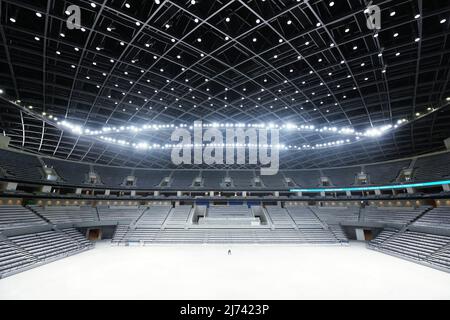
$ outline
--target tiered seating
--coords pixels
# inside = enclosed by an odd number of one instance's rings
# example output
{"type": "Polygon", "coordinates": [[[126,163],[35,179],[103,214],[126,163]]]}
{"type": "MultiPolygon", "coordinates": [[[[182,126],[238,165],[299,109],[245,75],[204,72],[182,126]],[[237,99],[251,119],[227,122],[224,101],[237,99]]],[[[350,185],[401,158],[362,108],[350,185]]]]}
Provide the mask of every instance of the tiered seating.
{"type": "Polygon", "coordinates": [[[154,240],[160,229],[156,228],[130,228],[127,226],[122,225],[121,227],[120,224],[117,228],[112,241],[113,244],[124,244],[136,242],[150,242],[154,240]]]}
{"type": "Polygon", "coordinates": [[[294,171],[287,171],[284,173],[286,177],[288,177],[292,179],[297,186],[307,188],[314,188],[319,186],[320,185],[320,181],[321,175],[319,170],[298,170],[294,171]]]}
{"type": "Polygon", "coordinates": [[[192,209],[192,206],[184,205],[180,206],[178,206],[172,209],[167,220],[165,227],[168,228],[185,228],[186,225],[188,221],[188,219],[192,209]]]}
{"type": "Polygon", "coordinates": [[[428,212],[415,222],[414,221],[414,226],[418,226],[427,227],[437,228],[450,229],[450,207],[438,207],[428,212]]]}
{"type": "Polygon", "coordinates": [[[249,226],[253,226],[260,225],[260,219],[253,216],[253,212],[247,206],[241,205],[231,205],[229,206],[212,206],[209,208],[205,217],[199,219],[198,224],[203,226],[207,225],[210,227],[214,226],[219,227],[242,226],[242,227],[249,226]]]}
{"type": "Polygon", "coordinates": [[[98,221],[96,213],[95,208],[88,206],[49,206],[45,207],[37,206],[30,206],[30,208],[38,213],[54,224],[75,223],[85,222],[98,221]]]}
{"type": "Polygon", "coordinates": [[[136,184],[137,188],[143,188],[141,189],[149,188],[153,188],[158,187],[164,178],[169,176],[170,175],[170,171],[158,170],[152,170],[136,169],[134,173],[134,175],[136,178],[136,184]]]}
{"type": "Polygon", "coordinates": [[[267,206],[266,209],[270,217],[275,228],[292,228],[296,224],[295,223],[289,215],[286,209],[282,208],[278,206],[267,206]]]}
{"type": "Polygon", "coordinates": [[[230,206],[212,206],[208,208],[208,212],[207,215],[209,217],[247,217],[252,216],[251,212],[248,206],[242,205],[232,205],[230,206]]]}
{"type": "Polygon", "coordinates": [[[136,227],[151,228],[161,228],[165,221],[172,207],[167,205],[165,206],[153,206],[149,207],[139,219],[136,223],[136,227]]]}
{"type": "Polygon", "coordinates": [[[434,265],[445,268],[449,270],[450,270],[450,245],[447,244],[447,245],[434,253],[428,258],[428,262],[429,262],[434,265]]]}
{"type": "Polygon", "coordinates": [[[310,207],[322,221],[324,221],[329,224],[338,224],[344,222],[358,222],[359,214],[359,207],[310,207]]]}
{"type": "Polygon", "coordinates": [[[334,169],[323,170],[323,174],[330,179],[332,184],[335,186],[351,186],[355,184],[355,178],[357,174],[361,172],[361,167],[352,167],[348,168],[344,168],[334,169]]]}
{"type": "Polygon", "coordinates": [[[317,217],[308,207],[298,206],[286,206],[286,208],[290,215],[297,225],[301,228],[322,228],[323,226],[321,222],[317,217]]]}
{"type": "Polygon", "coordinates": [[[113,237],[112,242],[114,244],[118,244],[122,242],[124,238],[127,234],[128,230],[130,229],[129,225],[123,224],[119,224],[117,227],[113,237]]]}
{"type": "Polygon", "coordinates": [[[82,234],[75,229],[73,228],[67,228],[62,230],[67,236],[76,241],[80,245],[83,247],[91,247],[93,246],[91,242],[86,239],[82,234]]]}
{"type": "Polygon", "coordinates": [[[143,228],[132,229],[124,230],[116,234],[113,242],[117,244],[125,244],[131,242],[139,242],[144,244],[161,243],[187,243],[191,244],[196,243],[208,243],[212,244],[223,243],[229,244],[234,243],[263,244],[337,244],[339,243],[333,235],[322,229],[320,234],[316,232],[303,233],[293,229],[276,230],[264,229],[198,229],[176,230],[167,229],[163,230],[143,228]]]}
{"type": "Polygon", "coordinates": [[[329,225],[329,229],[340,242],[347,243],[348,241],[348,239],[346,235],[341,226],[336,224],[331,224],[333,225],[329,225]]]}
{"type": "MultiPolygon", "coordinates": [[[[36,182],[40,182],[43,180],[41,163],[39,161],[36,157],[31,155],[19,153],[11,151],[0,149],[0,168],[6,171],[7,177],[22,181],[36,182]]],[[[1,175],[1,169],[0,172],[1,175]]]]}
{"type": "Polygon", "coordinates": [[[221,184],[223,181],[226,174],[225,170],[219,171],[214,171],[204,170],[202,173],[204,187],[206,188],[217,189],[221,188],[221,184]]]}
{"type": "Polygon", "coordinates": [[[22,269],[28,268],[34,265],[43,263],[70,255],[87,249],[92,248],[92,243],[86,240],[76,229],[71,228],[60,231],[51,230],[43,232],[0,238],[0,278],[18,272],[22,269]]]}
{"type": "Polygon", "coordinates": [[[379,246],[383,244],[384,242],[395,235],[396,235],[397,231],[393,229],[385,229],[374,239],[370,241],[370,245],[373,246],[379,246]]]}
{"type": "Polygon", "coordinates": [[[142,207],[132,206],[120,207],[122,206],[98,206],[97,208],[99,216],[101,221],[116,221],[119,223],[130,223],[136,220],[142,213],[146,208],[142,207]]]}
{"type": "Polygon", "coordinates": [[[63,181],[65,183],[71,185],[82,185],[86,183],[86,178],[90,171],[89,165],[85,164],[47,158],[46,158],[42,161],[49,167],[53,167],[57,174],[63,181]]]}
{"type": "Polygon", "coordinates": [[[131,169],[100,166],[94,166],[94,171],[99,175],[100,179],[104,186],[111,187],[119,187],[123,184],[126,177],[131,175],[131,169]]]}
{"type": "Polygon", "coordinates": [[[389,238],[376,247],[377,250],[383,251],[421,261],[428,260],[428,258],[434,258],[434,254],[439,252],[448,245],[450,244],[450,237],[409,231],[403,233],[399,233],[389,238]]]}
{"type": "MultiPolygon", "coordinates": [[[[322,174],[328,177],[334,186],[341,187],[355,185],[355,175],[363,170],[361,165],[343,168],[326,168],[321,171],[317,169],[283,170],[273,176],[262,176],[263,188],[270,189],[280,189],[287,188],[284,178],[291,178],[296,187],[309,188],[315,188],[321,186],[320,179],[322,174]]],[[[150,189],[158,187],[163,179],[171,175],[172,170],[155,170],[123,168],[94,165],[94,169],[104,186],[110,188],[124,187],[123,183],[126,177],[133,174],[136,178],[136,187],[142,189],[150,189]]],[[[4,178],[26,182],[44,182],[45,178],[41,163],[36,156],[2,149],[0,153],[0,173],[4,178]]],[[[450,151],[441,154],[419,157],[414,165],[413,178],[416,182],[443,180],[450,178],[450,151]]],[[[172,188],[190,188],[195,177],[202,175],[204,188],[220,189],[225,175],[225,170],[173,170],[172,188]]],[[[64,184],[79,186],[87,183],[86,179],[90,169],[89,164],[66,161],[50,158],[43,158],[43,162],[54,168],[56,172],[62,179],[64,184]]],[[[408,168],[412,160],[400,160],[396,161],[376,164],[366,165],[363,171],[367,174],[372,185],[387,185],[391,183],[395,183],[402,169],[408,168]]],[[[235,188],[244,189],[251,189],[255,187],[253,181],[256,171],[252,170],[230,170],[229,174],[233,181],[235,188]]]]}
{"type": "Polygon", "coordinates": [[[365,221],[396,224],[404,225],[411,222],[426,210],[429,208],[427,207],[420,207],[416,208],[410,207],[386,207],[382,208],[378,207],[367,207],[362,210],[362,216],[365,221]]]}
{"type": "Polygon", "coordinates": [[[57,257],[66,256],[81,250],[86,249],[86,245],[77,241],[63,232],[62,232],[52,230],[38,233],[22,235],[9,237],[8,239],[16,245],[41,260],[45,260],[57,257]]]}
{"type": "Polygon", "coordinates": [[[339,242],[339,241],[336,237],[330,230],[318,229],[317,228],[313,229],[308,228],[306,229],[301,229],[300,231],[304,236],[307,240],[308,243],[314,243],[318,244],[323,243],[332,243],[339,242]]]}
{"type": "Polygon", "coordinates": [[[39,261],[36,256],[34,256],[15,245],[10,241],[6,239],[0,239],[0,279],[6,274],[21,269],[25,268],[39,261]]]}
{"type": "Polygon", "coordinates": [[[394,183],[403,169],[408,168],[411,162],[410,160],[402,160],[404,161],[399,161],[387,163],[379,164],[369,165],[365,167],[365,172],[369,177],[370,183],[374,185],[386,185],[392,183],[394,183]]]}
{"type": "Polygon", "coordinates": [[[235,188],[250,188],[253,186],[254,172],[252,171],[241,171],[233,170],[229,172],[229,175],[232,179],[235,188]]]}
{"type": "Polygon", "coordinates": [[[422,181],[426,182],[444,180],[450,177],[450,152],[439,154],[436,155],[418,158],[414,166],[414,181],[422,181]]]}
{"type": "Polygon", "coordinates": [[[187,188],[191,187],[193,183],[195,178],[199,176],[199,171],[174,171],[172,178],[171,188],[187,188]]]}
{"type": "Polygon", "coordinates": [[[284,182],[284,176],[280,172],[275,175],[261,176],[262,180],[266,188],[272,188],[277,189],[282,188],[286,188],[286,184],[284,182]]]}
{"type": "Polygon", "coordinates": [[[32,226],[46,225],[47,223],[35,214],[26,208],[16,205],[4,205],[0,207],[0,229],[7,229],[32,226]]]}

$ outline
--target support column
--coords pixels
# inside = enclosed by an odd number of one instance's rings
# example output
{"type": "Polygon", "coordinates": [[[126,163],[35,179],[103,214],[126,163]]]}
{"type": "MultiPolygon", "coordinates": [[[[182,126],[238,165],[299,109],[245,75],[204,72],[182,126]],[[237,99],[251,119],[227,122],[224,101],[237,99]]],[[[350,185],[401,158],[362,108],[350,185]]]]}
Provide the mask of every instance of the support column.
{"type": "Polygon", "coordinates": [[[82,188],[77,188],[75,194],[80,195],[81,195],[82,191],[82,188]]]}
{"type": "Polygon", "coordinates": [[[358,241],[365,241],[365,237],[364,230],[362,229],[355,229],[356,233],[356,237],[358,241]]]}
{"type": "Polygon", "coordinates": [[[210,191],[209,194],[210,197],[214,197],[214,191],[210,191]]]}
{"type": "Polygon", "coordinates": [[[247,192],[245,191],[242,192],[242,197],[247,197],[247,192]]]}
{"type": "Polygon", "coordinates": [[[447,185],[442,185],[443,189],[443,191],[450,192],[450,185],[446,184],[447,185]]]}
{"type": "Polygon", "coordinates": [[[110,194],[110,190],[108,189],[106,190],[105,191],[105,196],[109,196],[110,194]]]}
{"type": "Polygon", "coordinates": [[[134,190],[131,191],[131,196],[134,197],[136,196],[136,191],[134,190]]]}
{"type": "Polygon", "coordinates": [[[302,192],[297,192],[297,196],[300,197],[304,196],[303,195],[302,192]]]}
{"type": "Polygon", "coordinates": [[[177,196],[180,197],[182,196],[182,192],[181,191],[177,191],[177,196]]]}
{"type": "Polygon", "coordinates": [[[279,191],[275,191],[274,194],[275,197],[279,197],[280,196],[279,191]]]}
{"type": "Polygon", "coordinates": [[[154,191],[154,196],[157,197],[161,194],[160,193],[159,191],[154,191]]]}
{"type": "Polygon", "coordinates": [[[320,195],[323,197],[327,196],[326,195],[324,191],[323,191],[319,193],[321,194],[320,195]]]}
{"type": "Polygon", "coordinates": [[[351,191],[346,191],[346,196],[351,197],[352,195],[351,196],[351,191]]]}
{"type": "Polygon", "coordinates": [[[376,189],[375,192],[376,195],[381,195],[381,190],[380,189],[376,189]]]}

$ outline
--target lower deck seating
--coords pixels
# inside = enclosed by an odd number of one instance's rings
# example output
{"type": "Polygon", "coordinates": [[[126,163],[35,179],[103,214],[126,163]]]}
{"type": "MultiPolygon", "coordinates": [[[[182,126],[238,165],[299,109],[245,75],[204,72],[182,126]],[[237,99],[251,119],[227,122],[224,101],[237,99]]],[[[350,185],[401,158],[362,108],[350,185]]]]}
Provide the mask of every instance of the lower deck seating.
{"type": "Polygon", "coordinates": [[[34,256],[20,248],[15,245],[9,241],[4,240],[0,239],[0,279],[4,275],[10,272],[25,268],[37,262],[39,260],[34,256]]]}
{"type": "Polygon", "coordinates": [[[190,229],[183,230],[140,228],[132,229],[125,226],[119,226],[115,234],[112,242],[115,244],[128,244],[132,243],[149,244],[167,243],[188,244],[213,244],[218,243],[225,244],[235,243],[254,244],[341,244],[329,231],[324,230],[309,232],[302,232],[292,229],[275,230],[265,229],[190,229]]]}
{"type": "Polygon", "coordinates": [[[362,210],[362,216],[364,221],[386,223],[403,225],[407,224],[411,222],[420,215],[424,212],[430,208],[428,207],[420,207],[416,208],[410,207],[387,207],[383,208],[379,207],[367,207],[362,210]]]}
{"type": "Polygon", "coordinates": [[[335,224],[331,224],[330,226],[329,224],[329,229],[337,239],[343,243],[348,243],[348,239],[344,231],[340,225],[335,224]]]}
{"type": "Polygon", "coordinates": [[[5,229],[9,229],[21,227],[38,226],[47,224],[45,220],[42,219],[27,208],[17,205],[2,205],[0,208],[0,230],[5,229]]]}
{"type": "Polygon", "coordinates": [[[210,217],[247,217],[252,216],[251,212],[248,206],[240,205],[232,205],[230,206],[212,206],[208,208],[207,212],[207,216],[210,217]]]}
{"type": "Polygon", "coordinates": [[[359,216],[359,207],[310,207],[322,221],[325,221],[326,223],[333,224],[345,222],[358,222],[359,216]]]}
{"type": "Polygon", "coordinates": [[[168,217],[167,220],[165,227],[168,228],[185,228],[188,222],[188,219],[190,215],[192,208],[192,206],[186,205],[182,205],[176,207],[171,210],[171,212],[168,217]]]}
{"type": "Polygon", "coordinates": [[[272,221],[273,226],[276,228],[284,228],[282,229],[289,228],[294,228],[295,224],[295,223],[292,219],[288,213],[284,208],[277,206],[267,206],[266,209],[269,216],[272,221]]]}
{"type": "Polygon", "coordinates": [[[415,226],[428,227],[437,228],[450,229],[450,207],[438,207],[428,212],[415,222],[414,223],[415,226]]]}
{"type": "Polygon", "coordinates": [[[36,233],[4,237],[0,238],[0,278],[37,264],[48,262],[57,259],[91,248],[92,244],[83,237],[76,229],[71,228],[60,231],[52,230],[36,233]]]}
{"type": "Polygon", "coordinates": [[[88,240],[87,240],[85,236],[84,236],[74,228],[67,228],[62,230],[66,235],[77,242],[80,246],[91,247],[92,245],[92,243],[88,240]]]}
{"type": "Polygon", "coordinates": [[[147,209],[142,215],[136,223],[136,226],[142,227],[157,228],[161,228],[166,220],[172,207],[168,205],[163,205],[159,206],[152,206],[147,209]]]}
{"type": "Polygon", "coordinates": [[[35,206],[30,206],[30,208],[54,224],[74,223],[85,222],[89,222],[98,221],[97,215],[95,209],[95,208],[87,206],[51,206],[47,207],[35,206]]]}
{"type": "Polygon", "coordinates": [[[303,228],[321,228],[324,226],[321,222],[317,217],[308,207],[298,206],[287,206],[286,209],[292,218],[295,222],[298,227],[303,228]]]}
{"type": "Polygon", "coordinates": [[[440,250],[434,253],[433,255],[428,258],[428,261],[432,264],[449,270],[450,272],[450,246],[448,245],[447,245],[440,250]]]}
{"type": "Polygon", "coordinates": [[[446,236],[410,231],[403,232],[383,231],[379,236],[370,242],[369,248],[406,258],[431,265],[434,265],[450,270],[450,236],[446,236]]]}
{"type": "Polygon", "coordinates": [[[229,206],[210,206],[207,210],[206,216],[198,219],[198,224],[203,226],[208,225],[208,227],[230,227],[237,226],[246,227],[254,225],[260,225],[261,221],[258,217],[253,216],[253,210],[246,205],[231,205],[229,206]]]}
{"type": "Polygon", "coordinates": [[[385,229],[374,239],[370,242],[371,244],[372,245],[379,246],[381,245],[387,240],[396,234],[398,232],[395,230],[385,229]]]}
{"type": "Polygon", "coordinates": [[[78,250],[79,246],[76,242],[72,240],[65,234],[51,230],[52,231],[47,231],[38,233],[9,237],[11,241],[39,259],[48,259],[55,256],[62,255],[78,250]]]}
{"type": "Polygon", "coordinates": [[[119,223],[129,224],[138,219],[141,214],[147,209],[147,207],[129,206],[125,207],[117,206],[98,206],[97,208],[99,217],[101,221],[115,221],[119,223]]]}

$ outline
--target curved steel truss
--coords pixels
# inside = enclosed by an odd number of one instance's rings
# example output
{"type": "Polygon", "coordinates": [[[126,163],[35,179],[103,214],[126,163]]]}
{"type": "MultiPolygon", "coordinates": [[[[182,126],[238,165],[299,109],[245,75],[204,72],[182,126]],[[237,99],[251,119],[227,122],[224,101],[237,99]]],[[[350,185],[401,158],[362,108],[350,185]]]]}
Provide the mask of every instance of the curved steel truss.
{"type": "MultiPolygon", "coordinates": [[[[448,1],[397,0],[373,1],[381,10],[380,29],[370,30],[367,25],[367,2],[359,0],[333,1],[303,0],[229,1],[209,0],[161,0],[158,5],[154,0],[72,0],[0,0],[0,87],[4,99],[0,99],[0,122],[3,133],[11,137],[11,146],[25,150],[66,159],[127,166],[164,168],[172,166],[167,151],[138,152],[113,146],[57,129],[5,101],[8,96],[39,113],[43,112],[94,128],[138,124],[154,121],[164,123],[190,122],[197,120],[224,122],[303,122],[318,125],[351,126],[358,130],[394,123],[403,118],[413,120],[420,114],[445,105],[450,94],[450,43],[449,39],[450,5],[448,1]],[[74,12],[66,12],[71,4],[80,7],[80,29],[68,29],[67,20],[74,12]]],[[[443,140],[450,136],[450,110],[444,108],[393,133],[374,140],[332,149],[282,153],[281,166],[287,168],[329,167],[393,159],[443,149],[443,140]]],[[[315,133],[301,133],[283,137],[288,144],[313,144],[327,138],[315,133]]],[[[167,142],[161,135],[127,134],[128,140],[152,138],[156,142],[167,142]]]]}

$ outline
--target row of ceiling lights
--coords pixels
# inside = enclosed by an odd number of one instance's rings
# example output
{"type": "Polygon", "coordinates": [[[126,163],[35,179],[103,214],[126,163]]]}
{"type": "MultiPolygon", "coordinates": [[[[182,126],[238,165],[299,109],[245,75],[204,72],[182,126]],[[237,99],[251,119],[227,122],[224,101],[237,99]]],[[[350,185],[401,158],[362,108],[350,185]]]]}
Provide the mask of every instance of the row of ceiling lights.
{"type": "MultiPolygon", "coordinates": [[[[41,17],[43,16],[40,12],[36,12],[36,16],[41,17]]],[[[65,33],[61,33],[60,35],[61,37],[65,37],[65,33]]],[[[95,48],[99,51],[104,48],[98,47],[95,48]]],[[[382,72],[384,73],[386,72],[386,68],[384,66],[382,72]]],[[[368,81],[369,79],[370,78],[366,77],[365,76],[364,81],[368,81]]],[[[391,12],[391,16],[395,15],[395,11],[391,12]]],[[[394,38],[398,36],[398,33],[394,33],[394,38]]],[[[358,46],[354,46],[353,50],[357,50],[358,46]]],[[[96,7],[95,3],[91,3],[91,6],[96,7]]],[[[447,20],[445,19],[444,19],[439,22],[443,23],[447,20]]],[[[128,3],[125,5],[128,9],[130,7],[128,3]]],[[[399,56],[400,54],[398,51],[395,55],[395,56],[399,56]]],[[[420,15],[416,15],[415,17],[416,19],[420,17],[420,15]]],[[[416,42],[420,41],[420,39],[416,37],[416,42]]],[[[59,55],[62,53],[59,51],[55,52],[59,55]]],[[[198,38],[197,41],[201,42],[201,38],[198,38]]],[[[228,17],[226,20],[228,23],[230,20],[228,17]]],[[[35,37],[36,40],[40,40],[39,37],[35,37]]],[[[315,96],[315,92],[313,92],[311,96],[315,96]]],[[[15,22],[15,19],[12,18],[10,19],[14,19],[10,21],[15,22]]],[[[75,48],[76,51],[79,51],[79,48],[75,48]]],[[[355,87],[353,87],[353,91],[354,90],[358,89],[355,87]]],[[[309,41],[304,44],[309,45],[309,41]]],[[[75,64],[70,67],[75,68],[75,64]]],[[[90,78],[89,76],[85,77],[89,80],[90,78]]],[[[321,101],[320,103],[321,105],[325,102],[321,101]]],[[[379,57],[383,56],[380,52],[379,57]]],[[[343,99],[347,98],[344,94],[343,99]]],[[[306,100],[306,103],[311,102],[308,100],[306,100]]],[[[162,72],[165,70],[161,69],[159,70],[162,72]]],[[[340,85],[337,85],[337,88],[340,88],[340,85]]],[[[295,98],[292,98],[292,101],[295,101],[295,98]]],[[[280,43],[284,40],[280,39],[280,43]]],[[[120,45],[124,45],[123,41],[120,45]]],[[[176,58],[180,58],[179,54],[176,58]]],[[[114,62],[113,58],[110,62],[114,62]]],[[[360,65],[364,67],[364,63],[360,65]]],[[[291,69],[290,72],[293,72],[293,69],[291,69]]],[[[310,74],[314,73],[311,70],[310,74]]],[[[224,100],[227,100],[227,97],[225,97],[224,100]]],[[[278,56],[274,56],[275,59],[278,56]]],[[[186,82],[188,82],[188,79],[186,79],[186,82]]],[[[323,86],[323,83],[319,84],[323,86]]],[[[96,88],[99,88],[98,84],[96,88]]],[[[275,98],[275,101],[277,101],[277,98],[275,98]]],[[[96,65],[95,61],[93,64],[96,65]]],[[[133,84],[132,80],[130,83],[133,84]]],[[[346,33],[347,31],[349,29],[346,29],[346,33]]],[[[284,82],[287,83],[287,80],[284,82]]],[[[319,59],[319,63],[321,59],[319,59]]],[[[343,61],[340,63],[344,63],[343,61]]],[[[162,101],[162,97],[160,100],[162,101]]],[[[261,100],[261,98],[257,99],[261,100]]],[[[271,109],[273,108],[271,105],[271,109]]],[[[105,73],[102,74],[105,75],[105,73]]],[[[169,82],[169,80],[166,81],[169,82]]],[[[192,91],[192,89],[189,90],[192,91]]],[[[124,95],[124,93],[121,94],[124,95]]],[[[330,94],[327,95],[330,96],[330,94]]],[[[244,97],[241,98],[244,99],[244,97]]],[[[337,103],[334,104],[337,105],[337,103]]],[[[122,110],[125,111],[125,109],[122,110]]],[[[326,111],[329,112],[329,110],[326,111]]],[[[154,58],[156,57],[155,55],[154,58]]],[[[135,62],[134,60],[133,63],[135,62]]],[[[279,92],[281,91],[280,89],[279,92]]],[[[226,104],[225,107],[227,106],[226,104]]],[[[137,107],[136,110],[138,109],[137,107]]],[[[317,110],[316,108],[315,111],[317,110]]]]}

